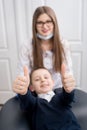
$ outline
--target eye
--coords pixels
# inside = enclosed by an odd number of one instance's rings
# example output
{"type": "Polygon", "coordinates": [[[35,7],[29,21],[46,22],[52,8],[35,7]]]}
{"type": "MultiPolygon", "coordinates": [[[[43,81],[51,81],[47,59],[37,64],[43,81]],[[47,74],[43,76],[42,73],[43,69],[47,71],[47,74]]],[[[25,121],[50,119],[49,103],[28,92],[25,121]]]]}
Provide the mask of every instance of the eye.
{"type": "Polygon", "coordinates": [[[53,22],[50,20],[49,20],[45,22],[48,23],[48,24],[53,22]]]}
{"type": "Polygon", "coordinates": [[[38,78],[36,79],[35,80],[35,81],[39,81],[39,78],[38,78]]]}
{"type": "Polygon", "coordinates": [[[47,79],[50,77],[46,76],[43,78],[47,79]]]}
{"type": "Polygon", "coordinates": [[[38,20],[37,25],[42,25],[44,23],[40,21],[39,22],[38,20]]]}

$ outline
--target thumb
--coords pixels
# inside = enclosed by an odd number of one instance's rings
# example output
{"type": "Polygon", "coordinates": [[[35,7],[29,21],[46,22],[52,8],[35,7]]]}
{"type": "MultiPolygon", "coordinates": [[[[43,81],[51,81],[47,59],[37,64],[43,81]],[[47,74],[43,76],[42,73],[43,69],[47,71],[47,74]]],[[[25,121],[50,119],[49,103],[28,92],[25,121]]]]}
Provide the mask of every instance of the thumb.
{"type": "Polygon", "coordinates": [[[29,85],[30,80],[28,67],[26,66],[23,67],[24,71],[24,76],[27,78],[28,84],[29,85]]]}
{"type": "Polygon", "coordinates": [[[27,66],[25,65],[23,68],[24,72],[24,75],[27,80],[26,83],[26,88],[28,88],[30,83],[29,71],[27,66]]]}
{"type": "Polygon", "coordinates": [[[27,76],[25,77],[29,76],[29,74],[28,67],[26,66],[23,67],[24,72],[24,76],[27,76]]]}
{"type": "Polygon", "coordinates": [[[66,72],[66,64],[64,63],[62,63],[61,67],[61,71],[62,77],[66,72]]]}

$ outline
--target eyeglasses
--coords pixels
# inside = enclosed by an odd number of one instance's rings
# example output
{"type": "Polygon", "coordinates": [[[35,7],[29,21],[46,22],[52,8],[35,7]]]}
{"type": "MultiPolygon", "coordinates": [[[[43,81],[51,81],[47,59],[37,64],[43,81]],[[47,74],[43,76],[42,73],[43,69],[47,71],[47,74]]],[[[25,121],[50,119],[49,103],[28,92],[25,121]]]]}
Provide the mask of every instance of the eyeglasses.
{"type": "Polygon", "coordinates": [[[53,21],[52,20],[48,20],[44,22],[40,21],[37,21],[36,23],[38,27],[43,27],[44,25],[44,24],[48,26],[49,26],[53,25],[53,21]]]}

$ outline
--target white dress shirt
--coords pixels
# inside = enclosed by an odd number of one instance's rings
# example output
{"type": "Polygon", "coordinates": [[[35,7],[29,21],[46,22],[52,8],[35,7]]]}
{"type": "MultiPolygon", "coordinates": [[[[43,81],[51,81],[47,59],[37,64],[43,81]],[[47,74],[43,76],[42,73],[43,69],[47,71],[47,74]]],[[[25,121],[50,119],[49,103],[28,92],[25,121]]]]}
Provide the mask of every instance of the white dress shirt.
{"type": "Polygon", "coordinates": [[[38,94],[38,97],[46,100],[49,102],[50,102],[52,98],[55,94],[53,91],[49,91],[48,93],[38,94]]]}

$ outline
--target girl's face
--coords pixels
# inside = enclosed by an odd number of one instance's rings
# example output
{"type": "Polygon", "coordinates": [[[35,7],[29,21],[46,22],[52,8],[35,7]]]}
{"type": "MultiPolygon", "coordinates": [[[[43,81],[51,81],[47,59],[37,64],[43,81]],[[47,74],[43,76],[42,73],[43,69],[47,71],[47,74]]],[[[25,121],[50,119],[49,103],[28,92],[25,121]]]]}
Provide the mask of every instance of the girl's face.
{"type": "Polygon", "coordinates": [[[39,70],[35,70],[32,74],[32,83],[31,88],[32,86],[32,91],[35,91],[37,94],[46,93],[52,90],[54,85],[54,82],[51,75],[47,70],[43,69],[37,69],[39,70]]]}
{"type": "Polygon", "coordinates": [[[40,35],[46,36],[52,33],[53,33],[53,29],[54,27],[52,19],[45,13],[43,14],[41,14],[38,18],[36,23],[36,27],[37,31],[40,35]]]}

